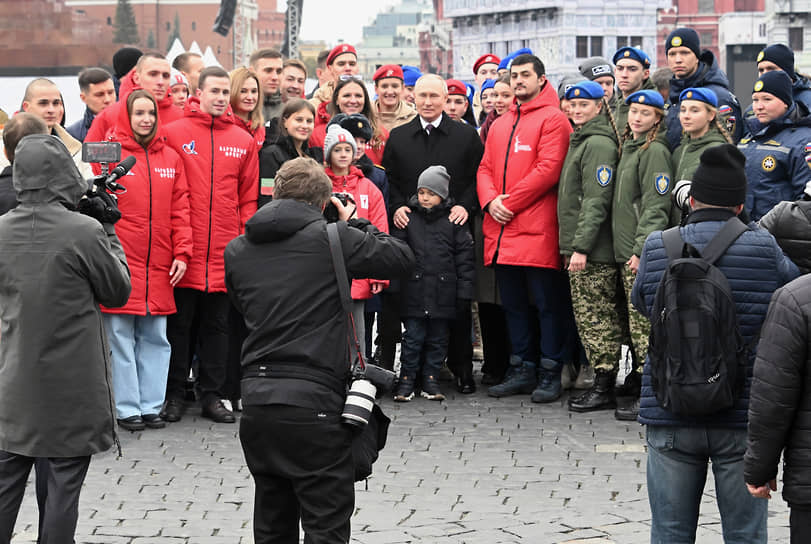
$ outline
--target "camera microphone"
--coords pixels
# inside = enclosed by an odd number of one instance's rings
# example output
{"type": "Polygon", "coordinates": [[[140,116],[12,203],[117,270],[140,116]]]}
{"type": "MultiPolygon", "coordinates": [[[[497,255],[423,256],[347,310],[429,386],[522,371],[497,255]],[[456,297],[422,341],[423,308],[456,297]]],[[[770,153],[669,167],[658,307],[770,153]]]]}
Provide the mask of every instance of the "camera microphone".
{"type": "Polygon", "coordinates": [[[133,156],[128,156],[117,165],[106,179],[104,184],[108,189],[116,191],[124,191],[126,188],[114,181],[125,175],[136,164],[136,158],[133,156]]]}

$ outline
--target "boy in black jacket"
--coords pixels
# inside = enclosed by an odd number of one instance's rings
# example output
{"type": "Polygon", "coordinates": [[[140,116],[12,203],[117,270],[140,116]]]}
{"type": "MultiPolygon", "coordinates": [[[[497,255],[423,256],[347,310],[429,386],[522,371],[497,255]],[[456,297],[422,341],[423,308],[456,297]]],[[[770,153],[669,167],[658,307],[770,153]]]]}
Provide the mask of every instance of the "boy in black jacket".
{"type": "Polygon", "coordinates": [[[447,354],[449,327],[457,312],[457,305],[470,304],[473,295],[474,273],[474,246],[468,227],[452,223],[449,218],[453,201],[448,198],[450,177],[444,166],[430,166],[419,175],[417,186],[418,192],[409,202],[409,221],[404,229],[395,229],[392,234],[408,243],[415,255],[417,264],[411,276],[402,281],[402,316],[405,326],[402,344],[400,378],[394,401],[409,402],[414,396],[415,383],[423,354],[421,395],[430,400],[445,400],[437,381],[440,368],[447,354]]]}

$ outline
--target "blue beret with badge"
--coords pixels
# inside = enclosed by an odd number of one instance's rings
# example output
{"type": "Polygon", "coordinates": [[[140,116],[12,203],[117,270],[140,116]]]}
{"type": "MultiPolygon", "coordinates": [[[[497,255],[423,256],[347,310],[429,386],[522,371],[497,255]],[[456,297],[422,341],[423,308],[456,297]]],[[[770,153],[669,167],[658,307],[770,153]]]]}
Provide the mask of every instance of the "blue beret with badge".
{"type": "Polygon", "coordinates": [[[494,88],[496,81],[495,79],[484,79],[486,80],[482,83],[481,90],[482,93],[486,90],[494,88]]]}
{"type": "Polygon", "coordinates": [[[513,60],[518,56],[522,54],[533,54],[532,50],[528,48],[522,48],[510,53],[500,61],[498,70],[502,70],[504,69],[509,70],[511,66],[513,60]]]}
{"type": "Polygon", "coordinates": [[[577,83],[569,87],[565,92],[565,99],[569,100],[576,99],[601,99],[604,95],[604,91],[601,85],[593,81],[586,80],[577,83]]]}
{"type": "Polygon", "coordinates": [[[640,104],[655,107],[659,109],[664,109],[664,101],[662,96],[658,91],[652,90],[641,90],[631,94],[625,101],[626,104],[640,104]]]}
{"type": "Polygon", "coordinates": [[[683,90],[679,96],[679,102],[686,100],[694,100],[706,103],[714,107],[718,107],[718,103],[717,96],[714,91],[708,88],[698,87],[692,87],[683,90]]]}
{"type": "Polygon", "coordinates": [[[625,46],[617,50],[613,57],[612,62],[616,65],[619,60],[626,59],[630,59],[639,62],[645,69],[649,69],[651,65],[651,61],[648,55],[640,49],[636,47],[625,46]]]}

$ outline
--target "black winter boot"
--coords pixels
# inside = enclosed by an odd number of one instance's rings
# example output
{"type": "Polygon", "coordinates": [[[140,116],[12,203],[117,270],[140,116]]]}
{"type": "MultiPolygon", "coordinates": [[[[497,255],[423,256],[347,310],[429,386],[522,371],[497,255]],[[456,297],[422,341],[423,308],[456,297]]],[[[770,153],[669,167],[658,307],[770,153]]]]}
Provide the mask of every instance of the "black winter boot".
{"type": "Polygon", "coordinates": [[[595,374],[594,385],[582,395],[570,399],[568,404],[571,411],[580,412],[588,412],[592,411],[612,409],[616,407],[616,402],[614,394],[614,384],[617,376],[612,372],[597,370],[595,374]]]}

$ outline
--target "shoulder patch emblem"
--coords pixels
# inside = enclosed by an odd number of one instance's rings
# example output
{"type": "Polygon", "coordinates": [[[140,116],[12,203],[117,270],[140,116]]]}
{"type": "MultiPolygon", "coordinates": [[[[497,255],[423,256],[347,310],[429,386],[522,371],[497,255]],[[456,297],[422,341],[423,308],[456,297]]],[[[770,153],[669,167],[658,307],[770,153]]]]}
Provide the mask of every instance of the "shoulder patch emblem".
{"type": "Polygon", "coordinates": [[[806,154],[811,153],[811,142],[810,142],[805,145],[805,152],[806,154]]]}
{"type": "Polygon", "coordinates": [[[777,163],[776,159],[772,156],[768,154],[763,160],[761,164],[763,170],[769,172],[775,169],[777,163]]]}
{"type": "Polygon", "coordinates": [[[811,153],[810,153],[805,156],[805,160],[810,169],[811,167],[811,153]]]}
{"type": "Polygon", "coordinates": [[[731,115],[733,111],[730,105],[724,104],[725,105],[721,105],[718,109],[718,113],[723,116],[725,117],[731,115]]]}
{"type": "Polygon", "coordinates": [[[607,165],[602,165],[598,167],[596,172],[596,176],[598,184],[603,187],[607,186],[610,183],[613,176],[613,172],[612,168],[607,165]]]}
{"type": "Polygon", "coordinates": [[[660,195],[664,195],[668,193],[670,188],[670,180],[669,176],[664,173],[660,173],[655,175],[655,186],[656,190],[660,195]]]}

